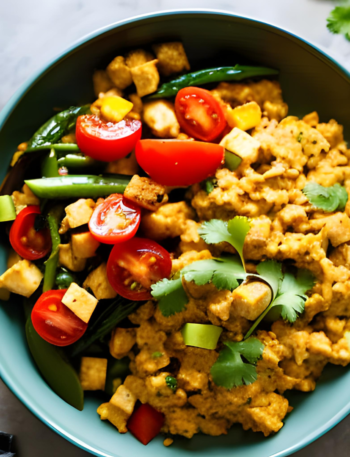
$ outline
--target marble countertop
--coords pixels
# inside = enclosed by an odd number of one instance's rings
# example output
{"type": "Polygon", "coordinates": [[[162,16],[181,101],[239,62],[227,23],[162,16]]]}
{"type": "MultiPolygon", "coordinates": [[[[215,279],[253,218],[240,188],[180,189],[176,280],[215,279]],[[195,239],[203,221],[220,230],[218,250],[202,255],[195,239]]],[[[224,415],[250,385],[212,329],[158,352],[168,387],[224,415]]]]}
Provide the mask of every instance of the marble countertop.
{"type": "MultiPolygon", "coordinates": [[[[125,18],[154,11],[173,9],[198,8],[213,8],[230,11],[269,22],[291,31],[317,44],[339,61],[350,70],[350,43],[341,36],[336,36],[329,33],[326,27],[326,18],[336,2],[329,0],[215,0],[146,0],[58,0],[14,0],[8,1],[0,0],[0,109],[27,78],[35,71],[39,69],[50,59],[59,53],[76,40],[96,29],[125,18]]],[[[19,457],[81,457],[90,455],[66,441],[43,424],[27,410],[0,380],[0,430],[16,435],[15,445],[19,457]]],[[[330,432],[303,450],[295,454],[296,457],[343,457],[349,454],[350,442],[350,416],[330,432]]]]}

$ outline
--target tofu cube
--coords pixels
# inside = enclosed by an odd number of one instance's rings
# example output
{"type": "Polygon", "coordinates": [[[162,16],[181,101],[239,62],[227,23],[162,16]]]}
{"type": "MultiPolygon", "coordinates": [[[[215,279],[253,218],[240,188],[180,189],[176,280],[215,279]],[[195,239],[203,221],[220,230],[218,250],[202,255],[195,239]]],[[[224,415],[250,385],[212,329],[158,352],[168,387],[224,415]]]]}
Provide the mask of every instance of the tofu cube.
{"type": "Polygon", "coordinates": [[[177,138],[180,132],[180,126],[175,113],[174,105],[170,101],[161,99],[149,102],[144,105],[143,119],[146,124],[151,128],[153,134],[158,137],[163,138],[177,138]]]}
{"type": "Polygon", "coordinates": [[[168,195],[166,193],[165,187],[157,183],[150,178],[142,177],[137,176],[139,175],[134,175],[124,191],[124,196],[138,205],[151,211],[155,211],[163,204],[167,203],[168,199],[168,195]]]}
{"type": "Polygon", "coordinates": [[[80,380],[83,390],[88,390],[93,391],[100,390],[104,390],[106,381],[107,373],[107,359],[103,358],[87,357],[82,357],[81,362],[79,376],[80,380]]]}
{"type": "Polygon", "coordinates": [[[92,215],[93,211],[95,207],[95,202],[91,199],[80,199],[65,208],[66,213],[66,217],[70,228],[75,228],[88,223],[92,215]]]}
{"type": "Polygon", "coordinates": [[[73,254],[71,242],[67,244],[59,244],[59,264],[74,272],[78,272],[84,270],[86,263],[86,259],[77,257],[73,254]]]}
{"type": "Polygon", "coordinates": [[[109,345],[111,355],[116,359],[120,359],[127,355],[132,348],[136,342],[136,334],[135,329],[131,328],[130,329],[122,328],[117,328],[113,331],[109,345]]]}
{"type": "Polygon", "coordinates": [[[110,401],[111,404],[119,408],[123,411],[130,416],[131,416],[132,412],[133,412],[136,401],[137,400],[133,393],[123,385],[120,385],[112,397],[110,401]]]}
{"type": "Polygon", "coordinates": [[[88,275],[83,284],[84,289],[90,288],[95,296],[98,300],[116,298],[117,294],[110,284],[108,280],[107,275],[106,263],[102,263],[98,268],[94,270],[88,275]]]}
{"type": "Polygon", "coordinates": [[[160,78],[156,64],[159,61],[155,59],[144,64],[131,68],[132,79],[135,85],[137,90],[137,94],[141,97],[145,96],[154,92],[157,90],[160,78]]]}
{"type": "Polygon", "coordinates": [[[154,56],[150,53],[142,49],[135,49],[137,50],[130,51],[126,57],[125,62],[126,60],[126,65],[131,68],[133,68],[144,64],[154,59],[154,56]]]}
{"type": "Polygon", "coordinates": [[[17,214],[28,205],[40,205],[40,201],[38,197],[36,197],[26,184],[22,187],[22,192],[16,191],[13,192],[12,197],[15,207],[16,211],[16,215],[17,214]]]}
{"type": "Polygon", "coordinates": [[[190,65],[185,51],[182,42],[169,42],[167,43],[157,44],[153,45],[153,49],[159,62],[158,66],[161,74],[165,76],[168,76],[174,73],[178,73],[184,70],[190,70],[190,65]]]}
{"type": "Polygon", "coordinates": [[[261,110],[259,105],[254,101],[238,106],[235,108],[227,111],[227,121],[228,125],[232,128],[236,127],[244,131],[249,130],[255,127],[260,124],[262,116],[261,110]]]}
{"type": "Polygon", "coordinates": [[[96,255],[96,251],[100,244],[91,234],[89,231],[81,233],[73,233],[71,236],[71,244],[73,256],[77,258],[84,259],[90,258],[96,255]]]}
{"type": "Polygon", "coordinates": [[[124,119],[124,117],[133,109],[133,104],[129,101],[121,97],[115,96],[109,96],[101,98],[101,114],[104,119],[109,122],[113,122],[117,123],[124,119]]]}
{"type": "Polygon", "coordinates": [[[124,57],[118,55],[107,67],[107,73],[109,77],[112,81],[115,86],[120,89],[124,89],[129,86],[132,82],[132,78],[130,68],[126,65],[124,57]]]}
{"type": "Polygon", "coordinates": [[[231,132],[224,137],[220,143],[224,148],[235,154],[241,158],[246,164],[250,164],[256,161],[258,157],[258,152],[260,147],[260,143],[256,139],[252,137],[247,133],[235,127],[231,132]]]}
{"type": "Polygon", "coordinates": [[[68,307],[76,316],[80,318],[83,322],[88,323],[90,319],[93,312],[97,306],[98,300],[84,289],[80,287],[75,283],[71,283],[71,284],[62,299],[62,303],[68,307]]]}
{"type": "Polygon", "coordinates": [[[139,170],[139,166],[136,159],[134,150],[130,155],[121,159],[111,162],[109,162],[105,171],[106,173],[119,174],[132,175],[136,174],[139,170]]]}
{"type": "Polygon", "coordinates": [[[242,284],[232,292],[232,303],[231,307],[236,315],[241,316],[249,320],[255,320],[267,307],[270,303],[272,298],[271,288],[266,284],[258,281],[253,281],[245,284],[242,284]]]}
{"type": "Polygon", "coordinates": [[[127,426],[127,422],[130,416],[126,413],[117,407],[109,403],[103,403],[97,410],[97,412],[100,416],[100,420],[108,420],[118,429],[119,433],[125,433],[128,431],[127,426]]]}
{"type": "Polygon", "coordinates": [[[98,97],[100,93],[104,93],[108,91],[113,88],[113,83],[106,71],[102,70],[96,70],[93,74],[93,82],[94,92],[97,98],[98,97]]]}
{"type": "Polygon", "coordinates": [[[6,289],[11,292],[27,297],[31,296],[39,286],[43,277],[43,275],[39,269],[34,264],[27,260],[22,260],[16,263],[1,276],[0,277],[0,287],[6,289]]]}

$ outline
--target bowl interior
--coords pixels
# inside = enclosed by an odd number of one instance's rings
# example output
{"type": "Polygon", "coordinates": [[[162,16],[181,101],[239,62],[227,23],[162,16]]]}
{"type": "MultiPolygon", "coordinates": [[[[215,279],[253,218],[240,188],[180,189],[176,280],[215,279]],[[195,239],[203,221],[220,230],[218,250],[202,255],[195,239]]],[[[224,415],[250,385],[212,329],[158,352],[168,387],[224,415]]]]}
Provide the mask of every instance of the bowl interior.
{"type": "MultiPolygon", "coordinates": [[[[288,104],[290,114],[300,116],[316,110],[324,122],[334,117],[350,135],[350,119],[347,108],[350,104],[350,78],[336,63],[300,39],[268,25],[229,14],[203,12],[163,13],[125,22],[82,41],[29,82],[9,103],[1,115],[2,128],[0,134],[0,180],[4,177],[12,155],[19,143],[28,139],[36,128],[52,115],[54,107],[63,107],[88,102],[93,99],[91,76],[94,68],[104,68],[109,61],[125,49],[144,46],[159,41],[182,40],[189,57],[193,69],[209,66],[243,63],[270,66],[279,69],[284,98],[288,104]]],[[[286,419],[284,428],[276,435],[267,439],[258,434],[243,431],[240,425],[234,426],[228,435],[220,437],[196,436],[191,440],[176,438],[174,444],[165,450],[159,437],[145,447],[129,434],[121,435],[108,423],[100,421],[95,409],[102,402],[95,396],[87,394],[85,410],[79,413],[54,394],[38,373],[26,346],[21,307],[11,301],[0,305],[0,375],[19,398],[42,420],[68,439],[87,450],[102,456],[119,456],[124,457],[164,455],[183,456],[198,452],[202,455],[230,456],[235,453],[241,457],[264,457],[288,455],[311,441],[334,425],[349,412],[348,389],[350,382],[350,371],[336,367],[326,369],[314,393],[308,394],[293,392],[288,395],[294,410],[286,419]]],[[[5,270],[5,243],[0,248],[0,272],[5,270]]]]}

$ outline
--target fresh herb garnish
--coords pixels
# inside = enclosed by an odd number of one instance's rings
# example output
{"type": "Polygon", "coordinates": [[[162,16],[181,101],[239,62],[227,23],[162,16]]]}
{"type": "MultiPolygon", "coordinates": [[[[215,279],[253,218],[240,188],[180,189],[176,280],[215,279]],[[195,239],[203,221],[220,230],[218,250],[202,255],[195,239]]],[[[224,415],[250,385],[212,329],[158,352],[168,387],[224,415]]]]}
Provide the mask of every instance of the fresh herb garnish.
{"type": "Polygon", "coordinates": [[[158,351],[157,351],[153,353],[152,356],[153,359],[159,358],[163,356],[163,353],[158,351]]]}
{"type": "Polygon", "coordinates": [[[330,31],[335,34],[343,34],[350,41],[350,4],[345,6],[339,6],[334,8],[330,14],[327,19],[327,26],[330,31]]]}
{"type": "Polygon", "coordinates": [[[256,364],[263,354],[264,344],[258,339],[252,337],[245,341],[237,342],[226,342],[224,343],[226,347],[220,351],[219,356],[217,360],[212,367],[210,371],[215,384],[229,389],[240,386],[244,384],[247,385],[251,384],[257,380],[257,375],[256,364]],[[248,361],[246,363],[242,358],[242,356],[248,361]]]}
{"type": "Polygon", "coordinates": [[[177,387],[177,379],[171,376],[167,376],[165,379],[166,383],[167,386],[174,391],[176,391],[177,387]]]}
{"type": "Polygon", "coordinates": [[[337,210],[342,211],[344,210],[348,199],[348,195],[346,189],[342,186],[340,184],[336,184],[330,187],[325,187],[317,183],[313,182],[309,182],[302,190],[312,205],[327,212],[333,212],[337,210]]]}
{"type": "Polygon", "coordinates": [[[204,181],[201,182],[201,186],[209,195],[217,186],[218,188],[218,183],[216,178],[209,178],[204,181]]]}
{"type": "Polygon", "coordinates": [[[151,292],[152,296],[158,300],[158,306],[163,316],[168,317],[173,315],[184,310],[188,302],[188,299],[185,291],[182,285],[182,278],[172,280],[164,279],[151,286],[152,291],[151,292]]]}
{"type": "Polygon", "coordinates": [[[236,249],[241,259],[244,268],[245,270],[245,265],[243,255],[243,247],[246,236],[250,229],[250,225],[247,217],[237,216],[226,223],[222,220],[214,219],[208,222],[204,222],[198,231],[199,235],[203,238],[206,243],[211,244],[216,244],[222,242],[228,242],[236,249]]]}

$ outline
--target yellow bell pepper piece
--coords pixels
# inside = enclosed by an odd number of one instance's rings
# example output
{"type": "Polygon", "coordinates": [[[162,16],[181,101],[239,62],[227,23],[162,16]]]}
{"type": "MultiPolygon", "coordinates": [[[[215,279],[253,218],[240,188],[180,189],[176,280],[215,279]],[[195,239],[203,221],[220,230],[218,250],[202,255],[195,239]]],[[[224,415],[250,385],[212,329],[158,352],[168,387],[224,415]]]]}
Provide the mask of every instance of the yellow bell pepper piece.
{"type": "Polygon", "coordinates": [[[133,107],[133,103],[121,97],[115,96],[108,96],[101,99],[101,114],[103,118],[107,121],[112,122],[119,122],[124,119],[125,116],[131,111],[133,107]]]}
{"type": "Polygon", "coordinates": [[[241,130],[246,131],[255,127],[261,122],[261,118],[262,116],[260,107],[257,103],[253,101],[237,107],[227,112],[227,121],[228,125],[232,128],[236,127],[241,130]]]}

